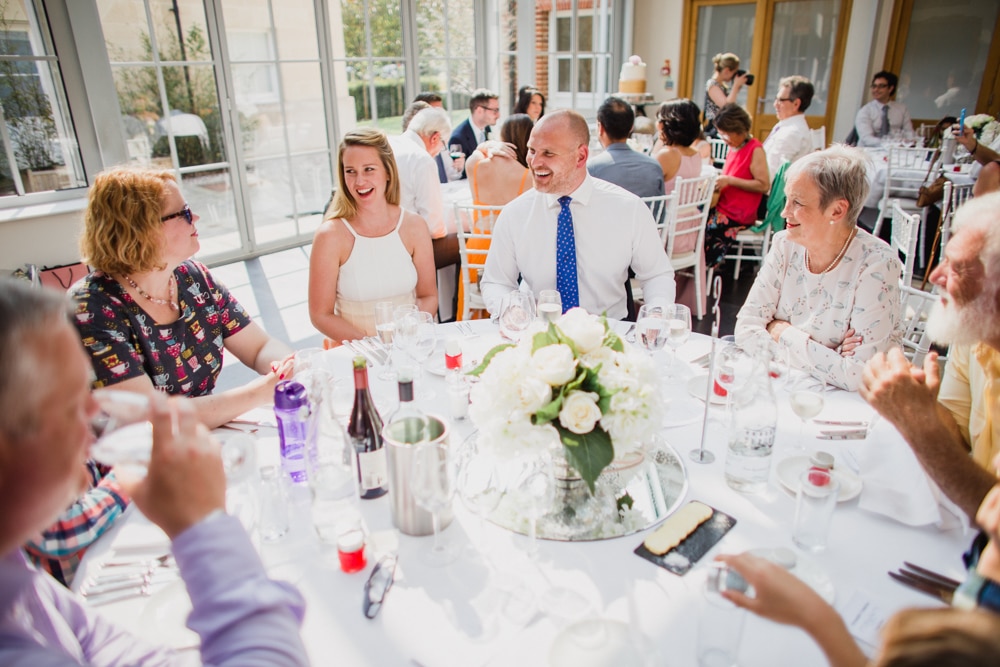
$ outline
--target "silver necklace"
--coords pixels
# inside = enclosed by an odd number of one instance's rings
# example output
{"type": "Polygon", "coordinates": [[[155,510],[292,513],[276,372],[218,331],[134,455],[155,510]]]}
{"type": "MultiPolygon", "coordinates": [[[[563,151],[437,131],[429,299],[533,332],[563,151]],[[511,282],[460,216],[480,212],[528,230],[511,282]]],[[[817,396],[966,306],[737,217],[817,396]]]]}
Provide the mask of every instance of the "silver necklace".
{"type": "Polygon", "coordinates": [[[179,307],[176,301],[176,283],[173,275],[170,276],[168,287],[169,295],[168,299],[163,299],[152,296],[137,284],[128,274],[122,276],[132,288],[141,296],[155,304],[167,306],[179,313],[179,307]]]}
{"type": "MultiPolygon", "coordinates": [[[[854,227],[837,255],[834,259],[823,271],[818,274],[820,276],[825,275],[835,267],[843,257],[856,234],[858,228],[854,227]]],[[[805,256],[807,269],[812,273],[811,267],[809,253],[806,249],[805,256]]]]}

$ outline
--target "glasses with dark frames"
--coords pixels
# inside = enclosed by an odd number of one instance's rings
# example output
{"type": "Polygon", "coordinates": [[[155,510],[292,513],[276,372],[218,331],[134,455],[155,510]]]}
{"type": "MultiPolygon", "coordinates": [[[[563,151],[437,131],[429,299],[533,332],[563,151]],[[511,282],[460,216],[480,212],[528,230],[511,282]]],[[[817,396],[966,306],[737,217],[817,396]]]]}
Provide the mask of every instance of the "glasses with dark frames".
{"type": "Polygon", "coordinates": [[[182,209],[174,213],[164,216],[160,218],[161,222],[165,222],[178,217],[184,217],[188,225],[193,224],[193,213],[189,205],[186,203],[182,209]]]}
{"type": "Polygon", "coordinates": [[[364,587],[363,608],[364,615],[369,619],[374,619],[378,614],[385,597],[393,582],[396,563],[396,555],[388,555],[381,558],[374,567],[364,587]]]}
{"type": "Polygon", "coordinates": [[[775,102],[779,103],[792,101],[792,98],[785,98],[777,97],[776,99],[775,97],[775,102]]]}

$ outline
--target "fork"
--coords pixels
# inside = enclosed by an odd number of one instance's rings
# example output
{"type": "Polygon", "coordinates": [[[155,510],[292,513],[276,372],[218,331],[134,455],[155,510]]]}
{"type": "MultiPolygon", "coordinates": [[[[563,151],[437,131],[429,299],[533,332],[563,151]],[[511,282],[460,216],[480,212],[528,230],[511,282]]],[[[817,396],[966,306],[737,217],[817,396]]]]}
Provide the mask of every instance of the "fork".
{"type": "Polygon", "coordinates": [[[386,351],[381,347],[381,343],[374,337],[366,337],[366,338],[359,340],[358,343],[370,352],[379,365],[385,364],[387,357],[386,351]]]}

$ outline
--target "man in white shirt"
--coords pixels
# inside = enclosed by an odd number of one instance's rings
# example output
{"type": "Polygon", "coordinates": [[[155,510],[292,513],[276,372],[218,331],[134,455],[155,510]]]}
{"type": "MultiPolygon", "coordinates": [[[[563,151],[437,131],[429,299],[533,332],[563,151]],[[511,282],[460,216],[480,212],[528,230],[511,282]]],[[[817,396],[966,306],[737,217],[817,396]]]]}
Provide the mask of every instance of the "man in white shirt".
{"type": "Polygon", "coordinates": [[[633,193],[589,175],[586,169],[590,131],[583,116],[572,110],[562,110],[543,116],[534,127],[528,142],[528,163],[535,187],[505,206],[496,223],[481,287],[488,311],[496,313],[503,295],[518,288],[519,276],[534,294],[546,289],[560,290],[564,310],[577,304],[592,313],[606,313],[610,318],[621,319],[628,315],[625,284],[632,267],[648,303],[670,304],[674,301],[675,289],[673,270],[648,208],[633,193]]]}
{"type": "Polygon", "coordinates": [[[898,82],[898,77],[889,71],[880,71],[873,76],[871,84],[872,101],[862,107],[856,115],[855,127],[858,135],[858,146],[878,147],[889,138],[896,136],[911,142],[915,137],[910,116],[906,106],[893,100],[898,82]]]}
{"type": "MultiPolygon", "coordinates": [[[[453,158],[449,151],[442,150],[435,158],[437,164],[439,179],[441,183],[462,179],[464,172],[465,155],[453,158]]],[[[439,94],[432,92],[422,92],[416,96],[410,108],[414,107],[417,102],[423,102],[431,107],[444,109],[443,100],[439,94]]],[[[404,118],[403,132],[405,132],[410,119],[404,118]]]]}
{"type": "Polygon", "coordinates": [[[774,108],[779,121],[773,128],[763,143],[772,182],[782,162],[786,160],[792,162],[804,156],[813,150],[810,129],[806,121],[804,112],[810,105],[814,92],[814,87],[807,78],[795,75],[780,80],[778,93],[774,101],[774,108]]]}
{"type": "Polygon", "coordinates": [[[435,157],[443,149],[443,139],[450,131],[450,121],[444,109],[426,108],[415,115],[402,135],[389,139],[398,167],[401,191],[400,206],[425,218],[433,240],[446,236],[442,196],[435,157]]]}

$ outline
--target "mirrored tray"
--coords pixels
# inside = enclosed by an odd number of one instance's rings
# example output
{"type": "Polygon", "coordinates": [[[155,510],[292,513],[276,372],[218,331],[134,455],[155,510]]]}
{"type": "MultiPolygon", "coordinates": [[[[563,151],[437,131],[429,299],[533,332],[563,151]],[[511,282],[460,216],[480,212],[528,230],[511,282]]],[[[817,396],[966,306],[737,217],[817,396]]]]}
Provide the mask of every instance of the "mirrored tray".
{"type": "MultiPolygon", "coordinates": [[[[676,509],[686,495],[688,483],[684,464],[673,448],[664,441],[660,440],[644,450],[614,462],[603,471],[597,481],[595,494],[591,494],[585,482],[576,476],[556,473],[555,486],[555,499],[549,511],[537,521],[537,534],[539,538],[561,541],[584,541],[610,539],[635,533],[658,524],[676,509]]],[[[526,509],[531,501],[514,488],[508,490],[487,518],[501,527],[527,535],[530,529],[529,514],[526,509]]]]}

